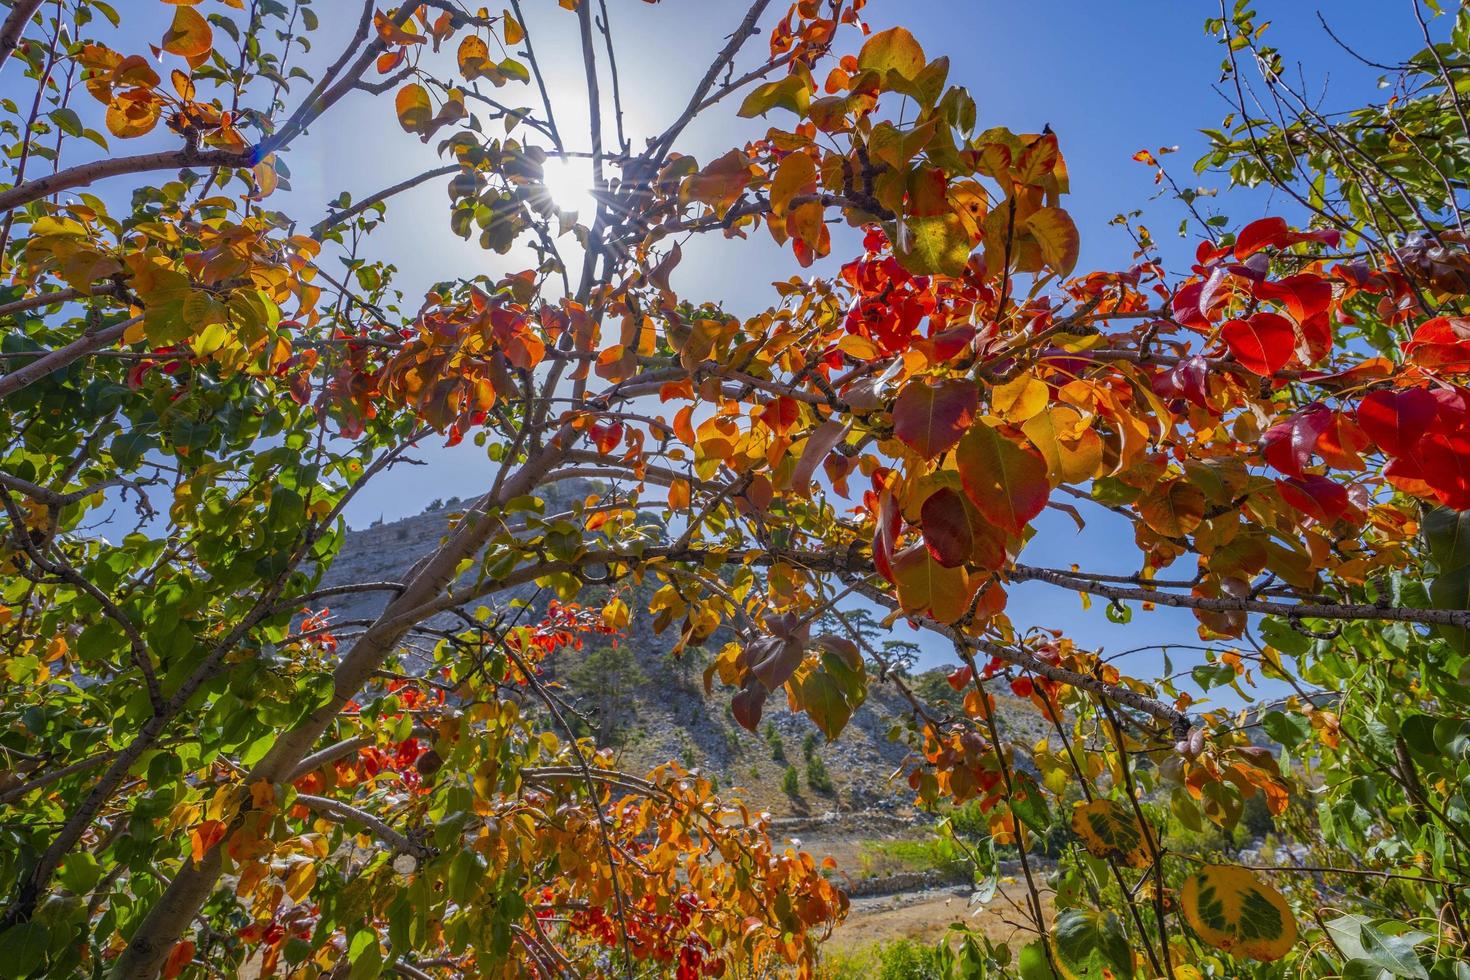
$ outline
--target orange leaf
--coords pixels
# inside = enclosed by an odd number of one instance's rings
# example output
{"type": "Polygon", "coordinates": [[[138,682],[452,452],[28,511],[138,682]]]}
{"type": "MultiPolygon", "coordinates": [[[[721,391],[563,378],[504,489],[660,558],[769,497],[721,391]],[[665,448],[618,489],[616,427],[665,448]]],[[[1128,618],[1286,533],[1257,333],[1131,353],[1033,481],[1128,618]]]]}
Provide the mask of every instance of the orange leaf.
{"type": "Polygon", "coordinates": [[[165,51],[191,60],[202,57],[211,50],[213,42],[212,29],[205,18],[191,7],[181,6],[176,8],[171,26],[164,36],[161,47],[165,51]]]}
{"type": "Polygon", "coordinates": [[[401,125],[407,132],[417,132],[425,128],[432,120],[433,110],[427,89],[416,83],[412,83],[399,90],[395,99],[395,108],[401,125]]]}
{"type": "Polygon", "coordinates": [[[956,455],[956,461],[966,493],[983,515],[1013,534],[1019,534],[1044,508],[1050,493],[1046,461],[1034,448],[1019,445],[994,428],[982,422],[973,425],[960,441],[956,455]]]}
{"type": "Polygon", "coordinates": [[[169,955],[162,971],[163,980],[172,980],[179,975],[188,964],[192,962],[196,949],[195,945],[192,941],[184,940],[174,946],[169,955]]]}
{"type": "Polygon", "coordinates": [[[1052,207],[1045,207],[1039,209],[1026,220],[1025,228],[1036,240],[1047,265],[1062,276],[1070,275],[1077,263],[1080,247],[1080,236],[1073,220],[1064,209],[1052,207]]]}

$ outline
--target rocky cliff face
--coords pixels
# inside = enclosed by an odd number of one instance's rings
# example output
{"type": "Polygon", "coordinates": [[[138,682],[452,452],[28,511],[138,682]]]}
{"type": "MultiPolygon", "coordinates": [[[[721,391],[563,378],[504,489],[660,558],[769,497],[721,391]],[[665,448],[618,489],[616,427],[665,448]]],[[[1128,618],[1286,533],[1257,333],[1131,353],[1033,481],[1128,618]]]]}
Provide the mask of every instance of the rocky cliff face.
{"type": "MultiPolygon", "coordinates": [[[[831,744],[804,715],[792,713],[781,695],[769,699],[760,733],[750,733],[734,723],[726,690],[705,696],[701,676],[711,653],[692,650],[679,659],[672,656],[673,636],[654,634],[646,596],[636,591],[623,595],[635,616],[622,637],[590,639],[581,651],[560,650],[547,665],[547,677],[580,712],[589,730],[609,737],[621,755],[620,766],[636,772],[673,759],[713,776],[722,790],[779,815],[862,810],[900,811],[909,808],[914,796],[902,778],[892,778],[909,756],[903,741],[889,741],[888,732],[905,717],[907,705],[891,686],[873,682],[867,701],[857,710],[840,738],[831,744]],[[782,788],[788,766],[797,770],[797,793],[782,788]],[[824,768],[830,784],[816,775],[824,768]]],[[[458,507],[446,506],[404,519],[349,532],[342,551],[325,578],[324,585],[400,581],[410,567],[439,543],[458,507]]],[[[1045,735],[1045,722],[1029,704],[998,693],[1002,723],[1028,744],[1045,735]]],[[[328,600],[334,622],[372,619],[384,608],[389,592],[340,595],[328,600]]],[[[603,590],[590,590],[583,603],[600,605],[606,599],[603,590]]],[[[514,595],[500,595],[497,602],[530,597],[533,587],[514,595]]],[[[585,486],[562,492],[580,498],[585,486]]],[[[548,501],[547,513],[564,509],[548,501]]]]}

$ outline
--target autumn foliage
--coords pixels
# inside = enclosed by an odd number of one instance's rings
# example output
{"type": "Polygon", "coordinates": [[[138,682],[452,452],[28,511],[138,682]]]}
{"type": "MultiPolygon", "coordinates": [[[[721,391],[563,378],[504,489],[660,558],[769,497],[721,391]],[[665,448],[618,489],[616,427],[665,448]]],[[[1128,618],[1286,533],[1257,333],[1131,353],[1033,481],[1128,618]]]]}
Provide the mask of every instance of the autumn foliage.
{"type": "MultiPolygon", "coordinates": [[[[1460,103],[1470,21],[1403,70],[1401,102],[1336,121],[1295,103],[1245,3],[1212,24],[1231,60],[1248,50],[1293,114],[1236,120],[1203,161],[1241,183],[1312,184],[1291,219],[1201,220],[1191,262],[1170,268],[1145,227],[1123,269],[1082,271],[1061,139],[984,126],[972,97],[905,27],[870,30],[863,0],[758,1],[647,141],[626,137],[606,6],[590,0],[490,10],[431,0],[322,24],[309,0],[130,3],[12,0],[0,37],[10,116],[3,138],[14,173],[0,195],[0,841],[0,968],[14,975],[315,976],[811,975],[847,906],[840,873],[773,839],[769,819],[676,763],[630,774],[568,721],[575,711],[543,666],[587,637],[615,638],[643,615],[687,657],[706,649],[709,704],[754,731],[775,697],[836,740],[874,684],[893,684],[912,710],[893,735],[912,749],[898,779],[924,808],[981,814],[971,859],[984,880],[1001,853],[1019,858],[1027,898],[1007,944],[965,933],[941,953],[954,976],[1464,976],[1464,746],[1470,588],[1470,320],[1457,165],[1470,140],[1460,103]],[[429,441],[490,457],[495,475],[402,581],[324,587],[354,494],[429,441]],[[440,166],[305,215],[291,186],[292,144],[345,100],[377,100],[385,132],[432,146],[440,166]],[[1048,624],[1012,622],[1007,597],[1028,581],[1104,604],[1117,622],[1162,605],[1193,611],[1200,643],[1189,687],[1167,668],[1139,678],[1048,624]],[[502,257],[488,274],[408,295],[364,246],[401,192],[431,180],[447,188],[451,234],[502,257]],[[683,244],[696,234],[771,238],[794,262],[765,311],[738,315],[677,289],[683,244]],[[953,700],[926,700],[843,616],[858,601],[951,645],[953,700]],[[1129,529],[1138,552],[1130,574],[1029,564],[1025,550],[1049,514],[1129,529]],[[580,42],[592,124],[585,143],[558,128],[536,42],[556,32],[580,42]],[[1191,844],[1260,808],[1314,860],[1274,869],[1191,844]],[[680,150],[693,118],[718,111],[763,121],[764,136],[702,159],[680,150]],[[546,163],[591,158],[596,212],[571,216],[547,192],[546,163]],[[992,692],[1000,687],[1035,704],[1053,734],[1019,745],[999,726],[992,692]],[[1288,693],[1246,711],[1222,706],[1205,692],[1271,680],[1288,693]],[[382,593],[384,611],[360,623],[332,615],[334,595],[382,593]],[[559,514],[546,508],[556,483],[596,489],[559,514]],[[334,53],[317,76],[300,67],[308,38],[334,53]],[[1319,889],[1344,913],[1323,919],[1319,889]]],[[[1135,157],[1175,187],[1159,152],[1135,157]]]]}

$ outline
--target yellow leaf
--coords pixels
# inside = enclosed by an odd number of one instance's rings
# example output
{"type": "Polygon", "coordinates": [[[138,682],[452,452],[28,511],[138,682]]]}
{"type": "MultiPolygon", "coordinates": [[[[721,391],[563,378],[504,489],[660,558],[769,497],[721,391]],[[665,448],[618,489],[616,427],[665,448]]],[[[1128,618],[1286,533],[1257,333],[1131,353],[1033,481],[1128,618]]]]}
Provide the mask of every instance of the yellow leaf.
{"type": "Polygon", "coordinates": [[[892,560],[892,568],[901,605],[905,612],[930,615],[937,621],[948,624],[956,622],[967,613],[978,583],[972,582],[963,567],[946,568],[935,561],[924,544],[918,544],[901,553],[892,560]]]}
{"type": "Polygon", "coordinates": [[[1064,209],[1053,207],[1043,207],[1027,218],[1024,224],[1026,230],[1034,237],[1048,266],[1062,276],[1070,275],[1077,263],[1080,247],[1080,236],[1073,220],[1064,209]]]}
{"type": "Polygon", "coordinates": [[[926,62],[922,48],[910,32],[902,27],[895,27],[871,36],[863,46],[858,57],[859,68],[886,74],[890,69],[906,79],[913,79],[924,69],[926,62]]]}
{"type": "Polygon", "coordinates": [[[992,409],[1005,420],[1018,425],[1042,412],[1049,400],[1049,389],[1046,383],[1031,375],[1022,375],[993,389],[991,395],[992,409]]]}
{"type": "Polygon", "coordinates": [[[421,84],[413,83],[398,91],[395,100],[396,112],[401,125],[407,132],[418,132],[429,124],[433,115],[433,111],[428,92],[421,84]]]}
{"type": "Polygon", "coordinates": [[[317,875],[316,863],[309,861],[303,861],[296,864],[289,873],[285,881],[285,888],[288,895],[296,903],[302,902],[309,894],[316,881],[317,875]]]}
{"type": "Polygon", "coordinates": [[[509,10],[504,10],[502,16],[502,34],[505,45],[514,45],[520,43],[525,37],[525,32],[523,27],[512,15],[509,10]]]}
{"type": "Polygon", "coordinates": [[[1181,905],[1187,922],[1203,941],[1221,950],[1256,960],[1271,961],[1284,957],[1297,940],[1297,926],[1292,912],[1284,897],[1274,888],[1262,882],[1250,870],[1232,866],[1207,866],[1186,880],[1181,891],[1181,905]]]}
{"type": "Polygon", "coordinates": [[[176,10],[170,27],[164,36],[161,46],[164,51],[192,60],[201,57],[209,52],[212,47],[212,29],[205,18],[191,7],[179,6],[176,10]]]}
{"type": "Polygon", "coordinates": [[[955,277],[963,275],[973,244],[970,234],[960,216],[952,212],[937,215],[910,218],[901,225],[895,251],[897,259],[904,268],[917,275],[937,274],[955,277]]]}
{"type": "Polygon", "coordinates": [[[269,781],[261,778],[250,784],[250,790],[253,809],[267,809],[274,806],[276,797],[275,786],[269,781]]]}
{"type": "MultiPolygon", "coordinates": [[[[483,39],[475,35],[467,35],[460,43],[457,53],[457,61],[460,71],[468,81],[488,74],[493,65],[490,61],[488,46],[483,39]]],[[[400,119],[402,114],[400,109],[400,119]]]]}
{"type": "Polygon", "coordinates": [[[117,95],[108,105],[105,115],[105,123],[111,133],[120,138],[133,138],[150,132],[156,125],[160,114],[159,105],[150,90],[134,89],[117,95]]]}
{"type": "Polygon", "coordinates": [[[1074,809],[1071,820],[1072,831],[1079,837],[1090,854],[1100,858],[1114,858],[1131,867],[1142,868],[1150,865],[1150,858],[1137,818],[1122,805],[1109,799],[1096,799],[1089,803],[1078,803],[1074,809]]]}
{"type": "Polygon", "coordinates": [[[815,191],[817,179],[817,168],[810,156],[803,152],[793,152],[782,160],[771,182],[770,195],[772,211],[775,215],[783,215],[794,196],[815,191]]]}
{"type": "Polygon", "coordinates": [[[275,167],[275,159],[272,155],[257,163],[253,170],[253,175],[258,189],[253,199],[258,200],[268,196],[278,187],[278,177],[275,167]]]}
{"type": "Polygon", "coordinates": [[[604,624],[613,629],[620,630],[626,628],[630,620],[630,612],[626,603],[620,598],[615,596],[603,607],[602,614],[604,624]]]}

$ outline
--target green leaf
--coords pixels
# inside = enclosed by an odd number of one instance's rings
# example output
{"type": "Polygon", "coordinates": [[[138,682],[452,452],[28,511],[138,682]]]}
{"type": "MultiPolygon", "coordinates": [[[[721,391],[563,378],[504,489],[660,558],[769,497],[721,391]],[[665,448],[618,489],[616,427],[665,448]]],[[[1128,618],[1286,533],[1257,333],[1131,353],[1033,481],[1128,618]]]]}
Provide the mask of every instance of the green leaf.
{"type": "Polygon", "coordinates": [[[111,441],[110,450],[114,464],[121,469],[130,470],[136,467],[143,459],[146,453],[160,447],[158,441],[150,435],[135,430],[119,434],[111,441]]]}
{"type": "Polygon", "coordinates": [[[101,875],[99,863],[94,855],[84,852],[74,852],[66,857],[62,864],[58,877],[63,887],[77,895],[86,895],[95,887],[101,875]]]}
{"type": "Polygon", "coordinates": [[[1067,909],[1058,914],[1054,929],[1058,953],[1068,967],[1094,975],[1100,975],[1091,969],[1097,962],[1110,968],[1115,977],[1128,978],[1133,976],[1133,959],[1128,940],[1123,930],[1121,921],[1113,912],[1085,909],[1067,909]]]}
{"type": "Polygon", "coordinates": [[[1021,980],[1058,980],[1056,973],[1051,967],[1046,954],[1045,940],[1036,940],[1022,949],[1018,958],[1018,970],[1021,980]]]}
{"type": "Polygon", "coordinates": [[[0,935],[0,976],[11,977],[24,977],[38,970],[43,965],[50,938],[48,929],[39,922],[31,921],[13,926],[0,935]]]}
{"type": "Polygon", "coordinates": [[[1262,718],[1262,726],[1267,735],[1280,744],[1288,748],[1294,748],[1302,743],[1310,734],[1310,722],[1306,717],[1298,714],[1289,714],[1274,710],[1266,713],[1262,718]]]}
{"type": "Polygon", "coordinates": [[[49,117],[63,133],[76,137],[82,137],[85,132],[85,128],[79,115],[73,110],[67,107],[61,107],[49,112],[49,117]]]}
{"type": "Polygon", "coordinates": [[[1396,977],[1409,978],[1416,980],[1429,980],[1428,973],[1418,959],[1414,944],[1405,937],[1387,934],[1370,925],[1365,925],[1362,930],[1364,944],[1369,960],[1396,977]]]}
{"type": "Polygon", "coordinates": [[[804,77],[794,73],[778,81],[762,84],[751,91],[742,102],[738,115],[745,118],[763,116],[773,108],[783,108],[803,117],[808,111],[811,92],[804,77]]]}

